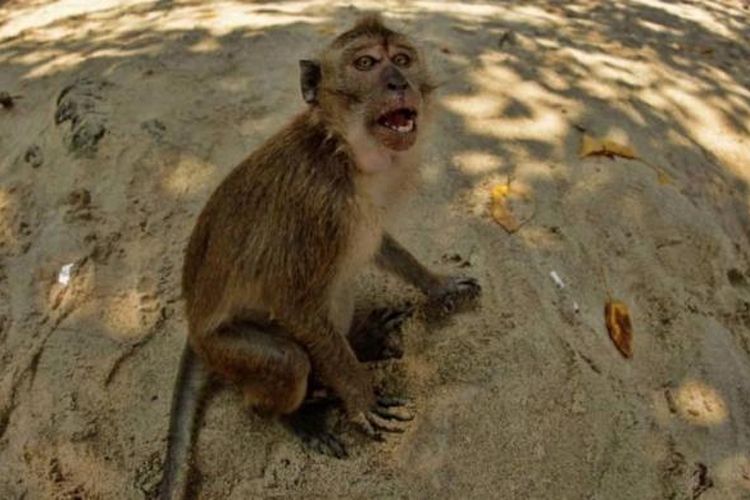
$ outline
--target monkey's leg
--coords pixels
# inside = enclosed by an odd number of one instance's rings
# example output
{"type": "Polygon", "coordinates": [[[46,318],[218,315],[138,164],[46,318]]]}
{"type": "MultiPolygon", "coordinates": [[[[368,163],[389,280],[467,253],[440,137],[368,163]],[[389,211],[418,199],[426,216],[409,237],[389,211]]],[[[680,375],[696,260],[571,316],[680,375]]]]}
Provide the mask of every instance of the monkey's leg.
{"type": "Polygon", "coordinates": [[[244,394],[247,403],[260,413],[270,415],[285,415],[294,412],[301,404],[306,394],[311,365],[308,355],[298,343],[282,334],[251,323],[238,322],[223,326],[211,334],[196,346],[202,357],[211,369],[239,385],[244,394]]]}
{"type": "Polygon", "coordinates": [[[326,427],[327,406],[332,406],[332,401],[303,402],[308,390],[308,381],[310,377],[310,360],[304,348],[278,328],[264,327],[243,321],[221,328],[209,340],[210,349],[205,355],[209,363],[218,371],[241,387],[248,404],[261,414],[280,417],[282,422],[310,448],[317,452],[341,458],[348,456],[345,447],[326,427]]]}
{"type": "Polygon", "coordinates": [[[379,251],[376,257],[376,263],[382,268],[395,274],[421,290],[428,297],[428,312],[438,315],[446,315],[454,312],[464,305],[476,299],[482,290],[476,279],[465,277],[447,277],[434,274],[425,267],[390,235],[385,233],[379,251]]]}

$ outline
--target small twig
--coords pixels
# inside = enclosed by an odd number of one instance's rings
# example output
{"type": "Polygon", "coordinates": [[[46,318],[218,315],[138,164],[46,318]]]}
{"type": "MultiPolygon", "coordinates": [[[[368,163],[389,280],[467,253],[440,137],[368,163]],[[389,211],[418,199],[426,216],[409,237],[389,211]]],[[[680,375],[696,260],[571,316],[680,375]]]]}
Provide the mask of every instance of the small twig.
{"type": "Polygon", "coordinates": [[[612,301],[612,294],[611,289],[609,285],[606,273],[604,269],[604,265],[600,262],[598,268],[600,275],[601,275],[603,280],[608,301],[612,301]]]}
{"type": "Polygon", "coordinates": [[[129,344],[126,348],[114,361],[110,367],[104,380],[104,385],[108,386],[114,378],[117,373],[124,362],[137,352],[137,350],[153,338],[157,329],[154,328],[142,338],[136,342],[129,344]]]}
{"type": "MultiPolygon", "coordinates": [[[[16,396],[18,388],[27,375],[30,374],[32,381],[41,355],[46,346],[48,340],[58,327],[69,315],[73,309],[67,308],[58,314],[54,321],[49,325],[48,330],[39,337],[34,344],[25,354],[24,359],[11,369],[11,373],[8,377],[0,390],[0,437],[2,437],[6,429],[11,414],[17,405],[16,396]]],[[[68,293],[66,290],[61,293],[68,293]]]]}

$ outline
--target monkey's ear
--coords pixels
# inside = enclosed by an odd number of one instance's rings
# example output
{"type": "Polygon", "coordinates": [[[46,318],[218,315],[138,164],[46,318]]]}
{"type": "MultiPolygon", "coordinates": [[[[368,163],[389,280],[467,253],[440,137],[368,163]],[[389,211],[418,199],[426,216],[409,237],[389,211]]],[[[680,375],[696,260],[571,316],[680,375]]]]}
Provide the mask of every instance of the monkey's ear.
{"type": "Polygon", "coordinates": [[[299,62],[301,71],[300,80],[302,94],[304,101],[310,104],[314,104],[318,102],[318,89],[321,78],[321,69],[318,61],[310,60],[300,60],[299,62]]]}

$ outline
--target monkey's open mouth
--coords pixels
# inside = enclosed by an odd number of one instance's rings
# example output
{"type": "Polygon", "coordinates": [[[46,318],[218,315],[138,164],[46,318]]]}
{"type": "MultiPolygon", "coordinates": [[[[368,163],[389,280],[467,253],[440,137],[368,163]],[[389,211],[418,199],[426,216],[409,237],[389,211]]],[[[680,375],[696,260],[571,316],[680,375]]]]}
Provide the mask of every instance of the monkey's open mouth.
{"type": "Polygon", "coordinates": [[[380,116],[377,121],[379,125],[390,129],[399,133],[405,134],[414,131],[416,127],[416,122],[417,112],[412,108],[403,107],[390,111],[380,116]]]}

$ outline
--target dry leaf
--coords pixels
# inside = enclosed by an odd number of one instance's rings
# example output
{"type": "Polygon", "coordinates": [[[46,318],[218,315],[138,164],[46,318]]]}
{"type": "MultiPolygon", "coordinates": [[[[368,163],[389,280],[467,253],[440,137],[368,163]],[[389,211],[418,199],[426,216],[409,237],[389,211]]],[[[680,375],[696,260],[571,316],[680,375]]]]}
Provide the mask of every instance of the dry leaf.
{"type": "Polygon", "coordinates": [[[526,186],[523,182],[511,182],[510,179],[507,183],[494,185],[491,192],[490,211],[493,219],[511,234],[517,231],[533,217],[536,210],[534,200],[531,196],[531,189],[526,186]]]}
{"type": "Polygon", "coordinates": [[[491,194],[491,211],[492,217],[510,233],[516,232],[520,227],[517,221],[509,209],[508,204],[508,195],[510,191],[510,187],[507,183],[503,185],[498,185],[493,188],[491,194]]]}
{"type": "Polygon", "coordinates": [[[599,139],[584,133],[582,140],[580,151],[580,157],[597,156],[606,156],[610,158],[617,156],[630,159],[638,159],[636,151],[632,147],[607,139],[599,139]]]}
{"type": "Polygon", "coordinates": [[[615,345],[622,355],[629,359],[633,354],[632,347],[632,339],[633,333],[628,308],[624,303],[610,299],[605,303],[605,321],[610,337],[615,345]]]}
{"type": "Polygon", "coordinates": [[[513,233],[519,230],[521,226],[533,217],[534,209],[534,204],[528,190],[520,183],[509,183],[495,185],[491,191],[491,198],[490,211],[493,219],[505,229],[509,233],[513,233]]]}
{"type": "Polygon", "coordinates": [[[608,139],[599,139],[584,133],[582,137],[580,152],[580,157],[597,156],[605,156],[611,158],[617,156],[629,159],[639,160],[652,169],[657,173],[657,182],[661,185],[667,185],[672,184],[672,180],[662,169],[639,157],[635,149],[630,146],[618,143],[608,139]]]}

